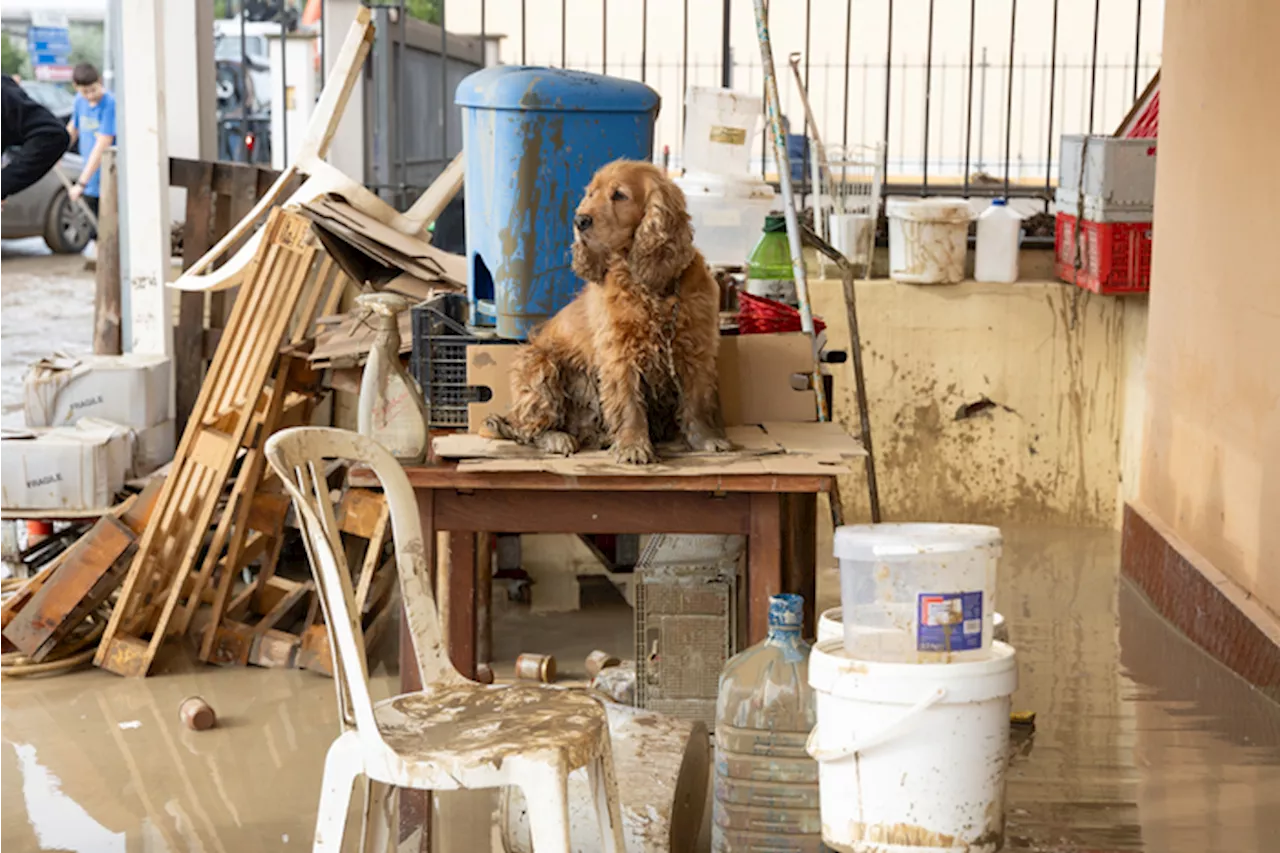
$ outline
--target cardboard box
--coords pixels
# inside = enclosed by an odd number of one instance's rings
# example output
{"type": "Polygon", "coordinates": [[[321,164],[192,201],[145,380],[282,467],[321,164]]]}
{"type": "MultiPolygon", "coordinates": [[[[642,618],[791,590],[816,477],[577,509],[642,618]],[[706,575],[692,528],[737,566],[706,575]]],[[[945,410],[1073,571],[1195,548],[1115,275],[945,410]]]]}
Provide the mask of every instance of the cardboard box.
{"type": "Polygon", "coordinates": [[[175,420],[170,419],[155,426],[136,431],[134,444],[131,477],[141,477],[147,475],[173,460],[176,448],[176,429],[175,420]]]}
{"type": "Polygon", "coordinates": [[[100,418],[135,430],[143,430],[161,423],[170,418],[170,385],[171,363],[165,356],[142,354],[72,357],[59,354],[32,364],[24,380],[24,406],[25,422],[28,427],[69,426],[86,417],[100,418]]]}
{"type": "Polygon", "coordinates": [[[3,507],[7,510],[88,510],[110,507],[122,487],[131,462],[133,436],[129,430],[118,425],[91,420],[66,427],[4,431],[0,463],[3,507]]]}

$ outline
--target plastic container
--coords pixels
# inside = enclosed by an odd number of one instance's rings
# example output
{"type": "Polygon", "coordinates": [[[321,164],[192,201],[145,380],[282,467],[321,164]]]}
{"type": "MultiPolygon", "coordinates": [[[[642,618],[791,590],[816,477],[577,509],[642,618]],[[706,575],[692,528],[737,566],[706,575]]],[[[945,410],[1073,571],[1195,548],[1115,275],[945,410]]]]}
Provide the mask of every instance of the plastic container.
{"type": "Polygon", "coordinates": [[[1073,208],[1077,203],[1078,194],[1084,194],[1087,203],[1097,206],[1105,213],[1120,213],[1126,210],[1150,210],[1154,204],[1157,145],[1155,139],[1130,139],[1107,136],[1063,135],[1061,144],[1059,188],[1073,208]]]}
{"type": "Polygon", "coordinates": [[[1021,235],[1021,216],[1010,208],[1005,199],[994,199],[990,207],[979,216],[976,227],[975,280],[981,282],[1013,283],[1018,280],[1019,254],[1021,235]]]}
{"type": "Polygon", "coordinates": [[[817,853],[821,849],[817,766],[804,749],[816,718],[813,692],[809,685],[808,664],[810,648],[801,637],[804,599],[793,594],[770,597],[768,638],[727,661],[721,678],[717,705],[715,739],[716,744],[712,838],[712,853],[817,853]]]}
{"type": "Polygon", "coordinates": [[[834,552],[839,562],[845,649],[856,657],[888,662],[943,663],[984,658],[992,643],[997,571],[1002,541],[999,529],[990,526],[937,524],[881,524],[839,527],[834,536],[834,552]]]}
{"type": "Polygon", "coordinates": [[[819,762],[821,821],[824,841],[836,850],[869,853],[938,853],[945,851],[993,853],[1003,847],[1006,778],[1009,752],[1010,697],[1017,685],[1016,655],[1010,646],[997,642],[976,661],[922,666],[868,661],[847,654],[838,640],[821,643],[812,652],[809,677],[817,698],[817,719],[808,750],[819,762]]]}
{"type": "Polygon", "coordinates": [[[832,247],[838,250],[852,263],[862,265],[870,263],[874,247],[875,227],[876,221],[874,217],[868,214],[831,212],[828,217],[829,229],[832,247]]]}
{"type": "Polygon", "coordinates": [[[768,214],[764,221],[763,232],[748,258],[748,277],[744,290],[749,294],[774,300],[794,306],[798,303],[791,256],[784,214],[768,214]]]}
{"type": "Polygon", "coordinates": [[[455,101],[462,109],[467,201],[465,205],[469,295],[475,326],[495,326],[499,337],[522,340],[530,330],[569,303],[582,284],[571,270],[572,214],[593,174],[603,165],[620,158],[651,160],[654,125],[660,102],[657,92],[642,83],[578,71],[524,66],[494,66],[469,75],[457,87],[455,101]]]}
{"type": "Polygon", "coordinates": [[[683,163],[686,172],[712,173],[729,176],[746,176],[749,171],[753,139],[762,114],[762,101],[759,97],[727,89],[694,86],[687,89],[683,163]]]}
{"type": "MultiPolygon", "coordinates": [[[[828,640],[843,639],[844,630],[842,608],[831,608],[820,614],[817,627],[817,642],[821,643],[828,640]]],[[[1007,625],[1002,613],[996,612],[992,616],[992,633],[994,641],[1008,643],[1009,637],[1007,625]]]]}
{"type": "Polygon", "coordinates": [[[694,243],[710,265],[728,267],[744,267],[759,238],[768,213],[776,207],[776,194],[767,182],[752,176],[730,176],[707,173],[690,173],[675,181],[685,194],[694,234],[694,243]]]}
{"type": "Polygon", "coordinates": [[[897,281],[916,284],[953,284],[963,280],[967,248],[967,234],[971,211],[965,199],[939,198],[921,199],[894,198],[887,201],[886,208],[889,226],[890,277],[897,281]]]}
{"type": "Polygon", "coordinates": [[[1060,280],[1100,294],[1115,295],[1146,293],[1150,290],[1153,230],[1152,221],[1138,222],[1098,222],[1087,219],[1079,226],[1081,233],[1077,242],[1077,220],[1075,216],[1059,211],[1055,219],[1055,269],[1060,280]],[[1077,249],[1080,256],[1077,270],[1077,249]]]}
{"type": "Polygon", "coordinates": [[[401,363],[398,315],[409,308],[408,300],[397,294],[381,292],[362,294],[356,297],[357,305],[368,312],[376,333],[362,377],[357,406],[357,429],[360,434],[372,438],[388,450],[396,459],[409,463],[424,461],[428,444],[427,413],[420,389],[401,363]]]}

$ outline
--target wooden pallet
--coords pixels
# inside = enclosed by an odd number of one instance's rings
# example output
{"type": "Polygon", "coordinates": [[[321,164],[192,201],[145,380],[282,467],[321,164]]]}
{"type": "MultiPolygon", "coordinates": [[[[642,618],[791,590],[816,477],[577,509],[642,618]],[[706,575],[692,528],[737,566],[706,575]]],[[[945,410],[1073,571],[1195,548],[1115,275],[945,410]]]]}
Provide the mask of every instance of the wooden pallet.
{"type": "Polygon", "coordinates": [[[306,219],[278,208],[270,214],[258,252],[251,263],[160,495],[156,511],[144,533],[94,660],[96,665],[121,675],[144,676],[149,670],[175,613],[193,588],[187,581],[214,516],[219,498],[255,422],[262,391],[267,385],[281,345],[301,307],[314,301],[305,295],[307,283],[315,284],[317,251],[306,219]]]}

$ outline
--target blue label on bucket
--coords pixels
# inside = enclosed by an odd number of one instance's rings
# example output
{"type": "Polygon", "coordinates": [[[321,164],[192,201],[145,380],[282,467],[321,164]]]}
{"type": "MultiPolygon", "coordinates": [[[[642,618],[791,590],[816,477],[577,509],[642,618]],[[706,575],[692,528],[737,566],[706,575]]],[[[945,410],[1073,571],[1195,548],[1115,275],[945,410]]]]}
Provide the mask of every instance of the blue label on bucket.
{"type": "Polygon", "coordinates": [[[983,593],[979,591],[960,593],[922,593],[918,595],[917,651],[956,652],[980,649],[982,645],[983,613],[983,593]]]}

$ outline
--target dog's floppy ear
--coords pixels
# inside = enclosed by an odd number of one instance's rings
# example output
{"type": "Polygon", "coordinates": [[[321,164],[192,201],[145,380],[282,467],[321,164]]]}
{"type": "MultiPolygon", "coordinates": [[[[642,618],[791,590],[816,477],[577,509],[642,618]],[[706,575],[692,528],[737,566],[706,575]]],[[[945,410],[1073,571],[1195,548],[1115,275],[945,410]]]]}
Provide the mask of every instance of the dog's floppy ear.
{"type": "Polygon", "coordinates": [[[635,232],[628,260],[632,278],[641,284],[661,291],[685,270],[693,260],[695,252],[684,195],[681,190],[664,175],[655,174],[648,181],[644,217],[635,232]]]}

